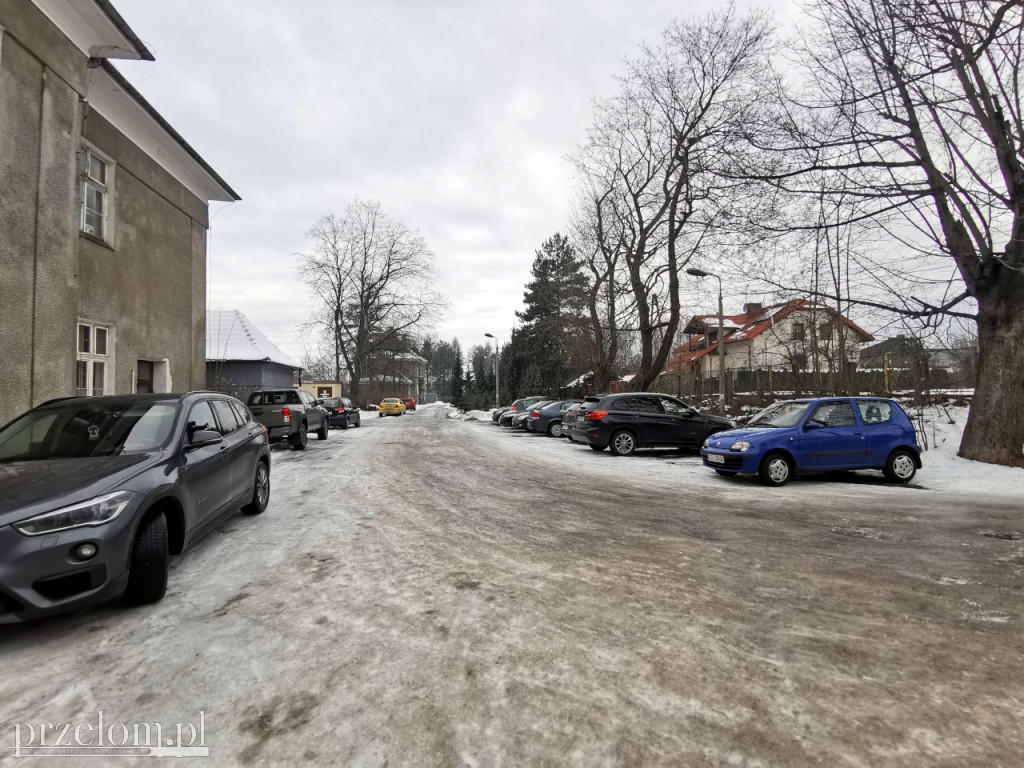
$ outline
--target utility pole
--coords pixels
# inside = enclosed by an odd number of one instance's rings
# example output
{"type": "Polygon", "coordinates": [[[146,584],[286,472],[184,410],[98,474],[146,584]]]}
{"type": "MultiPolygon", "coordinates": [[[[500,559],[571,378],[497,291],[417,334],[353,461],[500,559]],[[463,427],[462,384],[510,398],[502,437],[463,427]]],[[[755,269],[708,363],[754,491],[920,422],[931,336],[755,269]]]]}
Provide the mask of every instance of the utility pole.
{"type": "Polygon", "coordinates": [[[495,384],[495,408],[500,408],[499,365],[499,347],[497,337],[490,333],[485,333],[484,336],[494,340],[495,347],[494,360],[495,384]]]}
{"type": "Polygon", "coordinates": [[[706,277],[713,277],[718,280],[718,332],[717,337],[719,365],[719,391],[720,407],[724,412],[725,404],[724,356],[725,352],[722,281],[718,275],[696,268],[687,268],[686,273],[699,278],[706,277]]]}

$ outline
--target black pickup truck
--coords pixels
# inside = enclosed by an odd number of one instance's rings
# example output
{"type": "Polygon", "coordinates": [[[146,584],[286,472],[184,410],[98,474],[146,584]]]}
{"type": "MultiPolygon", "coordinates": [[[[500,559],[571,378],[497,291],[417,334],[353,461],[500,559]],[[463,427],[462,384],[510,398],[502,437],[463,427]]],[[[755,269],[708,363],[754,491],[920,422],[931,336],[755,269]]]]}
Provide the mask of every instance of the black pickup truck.
{"type": "Polygon", "coordinates": [[[322,407],[322,400],[315,399],[312,395],[304,390],[292,389],[259,390],[250,394],[247,404],[255,419],[265,426],[271,443],[287,439],[291,446],[296,450],[305,450],[307,443],[309,430],[315,430],[318,439],[323,440],[327,439],[329,432],[329,416],[327,410],[322,407]]]}

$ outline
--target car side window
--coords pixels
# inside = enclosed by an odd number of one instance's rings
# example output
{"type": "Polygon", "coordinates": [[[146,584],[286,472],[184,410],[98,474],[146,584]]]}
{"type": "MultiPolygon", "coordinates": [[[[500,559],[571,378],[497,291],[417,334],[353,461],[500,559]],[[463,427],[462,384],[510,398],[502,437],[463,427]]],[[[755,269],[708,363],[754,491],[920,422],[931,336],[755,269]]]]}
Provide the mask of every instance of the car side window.
{"type": "Polygon", "coordinates": [[[861,418],[865,425],[880,424],[889,423],[892,419],[892,407],[888,402],[872,400],[858,400],[857,403],[861,418]]]}
{"type": "Polygon", "coordinates": [[[817,422],[827,427],[839,427],[856,426],[857,423],[851,402],[846,401],[825,402],[816,407],[809,420],[817,422]]]}
{"type": "Polygon", "coordinates": [[[229,402],[224,400],[213,400],[212,406],[220,424],[220,432],[225,435],[232,433],[241,427],[234,410],[229,402]]]}
{"type": "Polygon", "coordinates": [[[190,434],[195,431],[202,430],[220,431],[217,424],[211,405],[209,401],[204,400],[193,405],[189,413],[187,424],[187,432],[190,434]]]}
{"type": "Polygon", "coordinates": [[[234,410],[239,422],[242,426],[246,426],[253,421],[250,411],[241,404],[232,402],[230,405],[234,410]]]}
{"type": "Polygon", "coordinates": [[[623,399],[619,407],[625,410],[634,412],[655,413],[662,411],[657,402],[654,398],[646,397],[631,397],[623,399]]]}
{"type": "Polygon", "coordinates": [[[678,401],[667,398],[661,398],[660,401],[661,405],[665,412],[672,414],[680,414],[689,413],[689,409],[685,405],[678,401]]]}

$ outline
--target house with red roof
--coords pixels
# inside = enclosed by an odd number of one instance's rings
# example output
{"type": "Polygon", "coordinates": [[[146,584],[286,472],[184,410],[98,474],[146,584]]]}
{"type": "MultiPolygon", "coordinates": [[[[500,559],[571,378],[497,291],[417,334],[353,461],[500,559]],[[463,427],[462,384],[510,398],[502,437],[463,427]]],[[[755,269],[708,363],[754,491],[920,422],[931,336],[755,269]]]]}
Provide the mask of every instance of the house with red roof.
{"type": "Polygon", "coordinates": [[[798,372],[848,370],[857,363],[861,346],[874,340],[873,336],[833,308],[804,299],[767,306],[757,303],[745,303],[743,313],[723,317],[722,329],[718,328],[718,314],[693,316],[683,329],[689,340],[673,350],[666,373],[688,375],[702,378],[718,375],[720,339],[724,350],[725,369],[770,369],[798,372]]]}

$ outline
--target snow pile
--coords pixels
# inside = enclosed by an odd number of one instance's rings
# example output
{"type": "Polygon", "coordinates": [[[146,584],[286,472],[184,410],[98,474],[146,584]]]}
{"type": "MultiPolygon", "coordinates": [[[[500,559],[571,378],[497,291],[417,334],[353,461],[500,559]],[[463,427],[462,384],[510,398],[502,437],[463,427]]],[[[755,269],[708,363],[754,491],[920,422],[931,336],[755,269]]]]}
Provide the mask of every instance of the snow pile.
{"type": "Polygon", "coordinates": [[[462,420],[490,421],[494,409],[485,411],[481,410],[477,410],[463,411],[445,403],[441,403],[450,410],[447,415],[450,418],[462,420]]]}
{"type": "MultiPolygon", "coordinates": [[[[923,434],[918,434],[919,444],[929,447],[922,455],[923,467],[913,482],[929,489],[962,493],[1008,496],[1024,499],[1024,469],[989,464],[960,458],[957,454],[969,411],[969,407],[948,407],[930,406],[923,410],[924,424],[923,434]]],[[[917,413],[912,409],[908,412],[916,420],[917,413]]]]}

